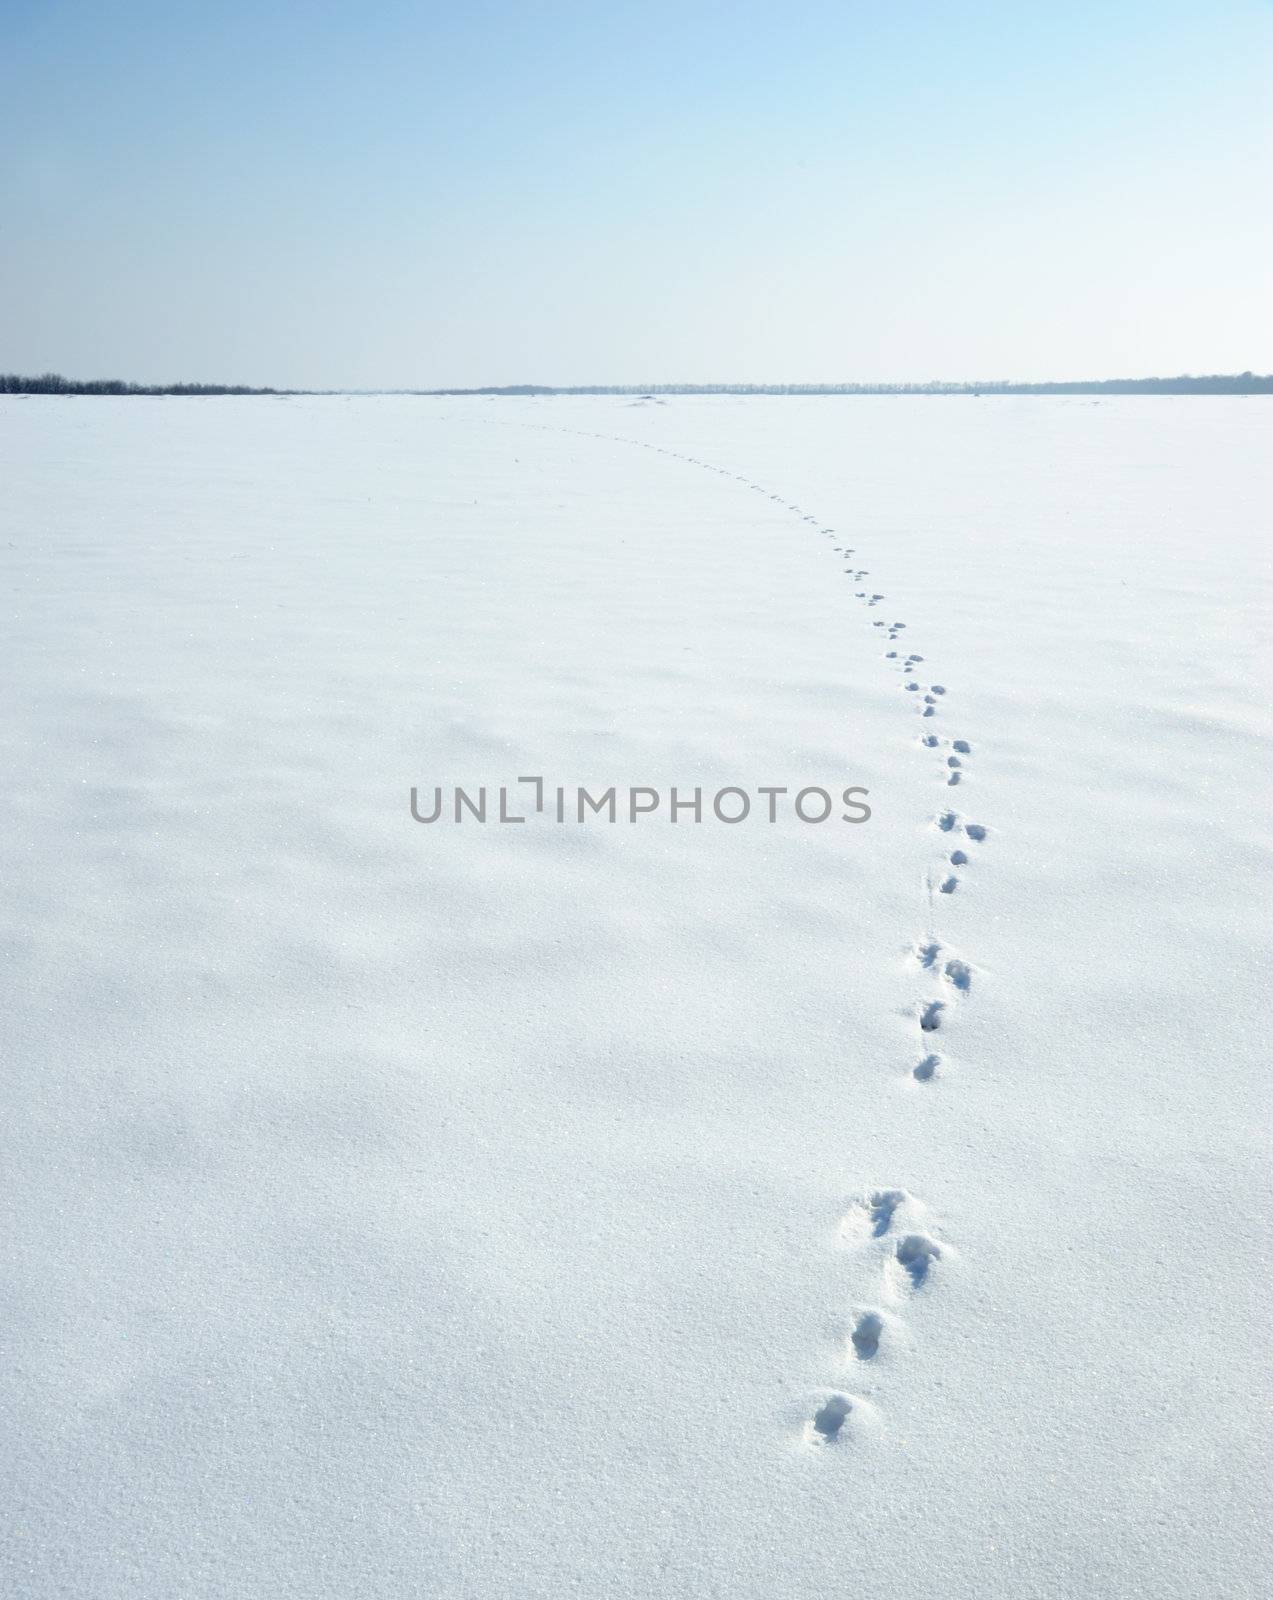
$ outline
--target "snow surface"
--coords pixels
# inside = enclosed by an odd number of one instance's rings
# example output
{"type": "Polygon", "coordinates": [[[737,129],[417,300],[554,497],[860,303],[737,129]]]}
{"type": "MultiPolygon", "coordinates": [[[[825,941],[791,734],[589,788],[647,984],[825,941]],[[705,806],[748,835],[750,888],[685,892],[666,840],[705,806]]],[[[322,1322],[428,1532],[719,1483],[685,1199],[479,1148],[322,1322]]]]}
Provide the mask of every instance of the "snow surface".
{"type": "Polygon", "coordinates": [[[879,1597],[883,1600],[1257,1596],[1269,1574],[1268,719],[1273,403],[1211,398],[329,399],[15,399],[0,401],[8,683],[2,726],[6,1311],[1,1325],[6,1593],[37,1597],[879,1597]],[[414,823],[408,788],[510,783],[524,773],[575,786],[866,785],[869,823],[501,825],[414,823]]]}

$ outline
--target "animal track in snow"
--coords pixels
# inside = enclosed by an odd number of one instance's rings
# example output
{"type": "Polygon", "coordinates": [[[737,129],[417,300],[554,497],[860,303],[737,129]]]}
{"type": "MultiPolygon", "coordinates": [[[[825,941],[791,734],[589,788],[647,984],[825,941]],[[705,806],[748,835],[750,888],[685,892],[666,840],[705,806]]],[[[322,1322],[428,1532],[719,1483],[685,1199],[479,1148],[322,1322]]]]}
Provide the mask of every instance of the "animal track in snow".
{"type": "Polygon", "coordinates": [[[906,1204],[910,1198],[905,1190],[898,1189],[878,1189],[856,1201],[844,1221],[843,1228],[846,1233],[865,1231],[872,1237],[881,1237],[888,1233],[898,1210],[906,1204]]]}
{"type": "Polygon", "coordinates": [[[853,1401],[847,1396],[837,1393],[830,1396],[815,1414],[811,1424],[815,1442],[827,1444],[837,1441],[853,1407],[853,1401]]]}
{"type": "MultiPolygon", "coordinates": [[[[924,970],[937,972],[956,989],[965,994],[971,991],[973,969],[969,963],[958,957],[949,954],[937,939],[929,939],[914,945],[913,952],[914,960],[924,970]]],[[[934,1022],[931,1026],[926,1022],[921,1022],[926,1031],[935,1031],[938,1024],[934,1022]]],[[[942,1003],[935,1002],[939,1011],[942,1003]]]]}
{"type": "Polygon", "coordinates": [[[884,1235],[890,1228],[897,1210],[907,1201],[908,1196],[904,1190],[877,1190],[872,1193],[866,1205],[873,1235],[877,1237],[884,1235]]]}
{"type": "Polygon", "coordinates": [[[936,968],[941,954],[941,944],[935,940],[922,944],[918,944],[915,948],[915,957],[921,967],[928,969],[936,968]]]}
{"type": "Polygon", "coordinates": [[[960,829],[974,842],[983,842],[987,836],[988,830],[985,825],[963,821],[957,813],[948,810],[937,816],[936,825],[944,832],[950,832],[960,829]]]}
{"type": "Polygon", "coordinates": [[[882,1317],[873,1312],[866,1312],[859,1317],[851,1334],[851,1343],[858,1360],[872,1360],[877,1355],[884,1324],[882,1317]]]}
{"type": "MultiPolygon", "coordinates": [[[[887,1286],[917,1289],[926,1283],[946,1247],[922,1232],[901,1230],[903,1220],[912,1230],[923,1223],[922,1209],[905,1190],[877,1190],[855,1202],[842,1226],[865,1248],[874,1250],[887,1286]]],[[[940,1030],[946,1005],[971,992],[972,968],[966,961],[948,954],[934,937],[914,946],[915,960],[947,998],[923,1001],[915,1013],[924,1039],[940,1030]]],[[[823,1390],[805,1413],[806,1435],[819,1446],[833,1444],[857,1428],[850,1425],[872,1419],[874,1409],[868,1401],[839,1391],[823,1390]]],[[[837,537],[836,530],[759,483],[698,458],[644,441],[627,440],[668,457],[733,479],[810,524],[829,541],[837,537]]],[[[933,718],[947,689],[943,683],[922,686],[913,675],[924,657],[913,651],[902,662],[894,648],[885,657],[899,668],[907,691],[917,697],[912,703],[922,718],[933,718]]],[[[848,1338],[857,1361],[874,1360],[892,1324],[876,1310],[857,1312],[848,1338]]],[[[954,811],[944,811],[933,820],[943,835],[962,831],[970,841],[981,843],[988,836],[986,825],[965,823],[954,811]]],[[[964,775],[958,757],[972,753],[967,739],[952,739],[942,770],[948,787],[958,785],[964,775]]],[[[930,1082],[941,1070],[944,1058],[936,1051],[925,1054],[910,1070],[916,1082],[930,1082]]],[[[833,545],[835,552],[844,558],[843,572],[860,583],[871,571],[849,564],[856,547],[833,545]]],[[[880,619],[873,624],[884,631],[890,645],[902,637],[907,623],[880,619]]],[[[884,593],[863,590],[856,592],[868,609],[883,603],[884,593]]],[[[949,895],[960,881],[952,874],[939,883],[930,877],[929,885],[949,895]]],[[[952,849],[948,858],[952,868],[968,864],[965,850],[952,849]]],[[[926,749],[937,749],[944,741],[927,732],[917,741],[926,749]]],[[[580,437],[610,437],[581,431],[580,437]]]]}
{"type": "Polygon", "coordinates": [[[919,1288],[926,1280],[933,1262],[941,1258],[941,1249],[935,1241],[923,1234],[911,1234],[898,1241],[894,1258],[907,1274],[913,1286],[919,1288]]]}

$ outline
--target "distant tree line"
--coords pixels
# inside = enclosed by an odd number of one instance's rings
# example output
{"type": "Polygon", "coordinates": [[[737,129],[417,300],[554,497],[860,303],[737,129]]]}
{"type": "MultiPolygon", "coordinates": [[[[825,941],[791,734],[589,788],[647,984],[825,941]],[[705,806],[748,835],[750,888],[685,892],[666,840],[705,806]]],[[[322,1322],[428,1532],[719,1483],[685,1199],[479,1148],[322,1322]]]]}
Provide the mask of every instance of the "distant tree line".
{"type": "Polygon", "coordinates": [[[0,374],[0,393],[17,394],[108,395],[269,395],[279,392],[273,389],[258,389],[245,386],[184,383],[165,385],[142,385],[115,380],[69,380],[58,374],[48,373],[38,376],[25,376],[14,374],[0,374]]]}
{"type": "Polygon", "coordinates": [[[933,395],[1046,394],[1062,395],[1111,394],[1215,394],[1232,395],[1273,393],[1273,375],[1257,375],[1249,371],[1238,375],[1183,375],[1165,378],[1117,379],[1028,383],[1003,380],[972,382],[788,384],[669,384],[564,386],[518,385],[486,388],[407,391],[442,396],[477,395],[503,396],[674,395],[873,395],[896,394],[933,395]]]}
{"type": "MultiPolygon", "coordinates": [[[[1241,374],[1029,383],[1006,380],[971,382],[782,384],[667,384],[551,386],[528,384],[461,389],[372,391],[317,391],[323,393],[398,393],[435,396],[547,396],[830,395],[967,395],[1022,394],[1065,395],[1162,394],[1244,395],[1273,393],[1273,375],[1258,375],[1248,371],[1241,374]]],[[[144,396],[284,395],[315,392],[194,383],[143,385],[114,380],[70,380],[51,372],[36,377],[0,373],[0,393],[73,395],[144,396]]]]}

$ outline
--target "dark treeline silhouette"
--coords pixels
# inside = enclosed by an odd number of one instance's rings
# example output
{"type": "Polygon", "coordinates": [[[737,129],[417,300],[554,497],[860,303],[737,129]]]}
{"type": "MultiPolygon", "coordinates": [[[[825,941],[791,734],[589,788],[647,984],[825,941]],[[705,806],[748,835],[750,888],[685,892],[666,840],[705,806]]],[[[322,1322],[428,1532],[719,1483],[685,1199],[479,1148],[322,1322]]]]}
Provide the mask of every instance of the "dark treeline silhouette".
{"type": "Polygon", "coordinates": [[[35,377],[0,373],[0,393],[19,394],[92,395],[269,395],[280,392],[273,389],[261,389],[239,386],[189,383],[165,385],[142,385],[113,380],[69,380],[58,374],[48,373],[35,377]]]}
{"type": "Polygon", "coordinates": [[[1249,371],[1238,375],[1179,376],[1166,378],[1116,379],[1043,382],[1017,382],[1009,380],[970,382],[783,384],[668,384],[564,386],[519,385],[468,389],[449,389],[406,392],[447,396],[472,395],[505,396],[631,395],[636,396],[734,394],[749,395],[884,395],[888,394],[943,395],[1036,394],[1050,395],[1125,394],[1199,394],[1236,395],[1273,393],[1273,375],[1256,375],[1249,371]]]}
{"type": "Polygon", "coordinates": [[[532,396],[847,395],[1123,395],[1148,394],[1221,395],[1273,394],[1273,375],[1258,375],[1249,371],[1241,374],[1040,382],[989,380],[974,382],[775,384],[677,384],[551,386],[531,384],[469,388],[351,391],[347,390],[306,391],[195,383],[145,385],[113,380],[71,380],[51,372],[36,377],[0,373],[0,394],[140,396],[293,395],[319,393],[392,393],[428,396],[532,396]]]}

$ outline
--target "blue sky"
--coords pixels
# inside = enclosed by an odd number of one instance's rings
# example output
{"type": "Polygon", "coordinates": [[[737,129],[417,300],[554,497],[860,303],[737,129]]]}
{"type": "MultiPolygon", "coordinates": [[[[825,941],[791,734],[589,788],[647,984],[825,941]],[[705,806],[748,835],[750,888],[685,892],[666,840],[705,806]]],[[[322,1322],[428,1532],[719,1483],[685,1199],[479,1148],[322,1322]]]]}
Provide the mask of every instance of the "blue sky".
{"type": "Polygon", "coordinates": [[[6,234],[0,269],[0,368],[149,379],[197,378],[322,387],[551,382],[1075,377],[1272,368],[1273,5],[1266,0],[1179,4],[752,4],[326,4],[95,4],[0,0],[0,194],[6,234]]]}

